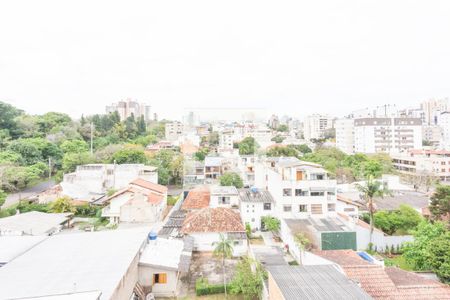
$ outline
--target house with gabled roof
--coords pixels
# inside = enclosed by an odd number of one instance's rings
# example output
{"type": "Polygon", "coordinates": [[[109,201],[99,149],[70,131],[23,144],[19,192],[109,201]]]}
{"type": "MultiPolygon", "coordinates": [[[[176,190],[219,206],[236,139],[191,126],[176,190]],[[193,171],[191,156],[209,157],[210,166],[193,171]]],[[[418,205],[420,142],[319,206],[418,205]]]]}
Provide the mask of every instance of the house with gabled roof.
{"type": "Polygon", "coordinates": [[[190,236],[194,238],[194,250],[199,251],[213,251],[215,247],[215,243],[219,241],[221,234],[233,242],[233,256],[239,256],[244,255],[247,251],[247,238],[244,225],[243,224],[239,213],[231,209],[222,207],[212,208],[209,207],[198,210],[189,212],[184,220],[180,231],[182,234],[190,236]]]}
{"type": "Polygon", "coordinates": [[[129,222],[132,223],[151,223],[159,221],[163,218],[163,214],[167,205],[167,187],[138,178],[129,183],[128,187],[125,188],[118,191],[106,199],[103,203],[109,203],[106,207],[102,209],[102,216],[109,218],[111,223],[129,222]]]}

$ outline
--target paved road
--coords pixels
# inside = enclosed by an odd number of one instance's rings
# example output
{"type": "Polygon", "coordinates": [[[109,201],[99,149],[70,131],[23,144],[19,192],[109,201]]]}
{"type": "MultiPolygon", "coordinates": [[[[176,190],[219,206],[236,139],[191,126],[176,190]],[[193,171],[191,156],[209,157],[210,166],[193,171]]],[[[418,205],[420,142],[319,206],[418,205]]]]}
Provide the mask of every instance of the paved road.
{"type": "Polygon", "coordinates": [[[19,192],[15,193],[9,194],[5,202],[2,207],[2,208],[6,208],[13,205],[17,203],[22,199],[25,199],[35,195],[55,185],[55,182],[52,180],[48,180],[31,187],[29,187],[19,192]]]}

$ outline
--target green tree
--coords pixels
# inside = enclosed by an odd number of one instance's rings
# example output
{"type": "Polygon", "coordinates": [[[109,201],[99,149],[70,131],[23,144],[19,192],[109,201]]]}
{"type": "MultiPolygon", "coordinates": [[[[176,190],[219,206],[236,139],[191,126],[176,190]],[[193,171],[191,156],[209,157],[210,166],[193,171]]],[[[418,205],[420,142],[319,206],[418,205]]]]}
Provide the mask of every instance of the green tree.
{"type": "Polygon", "coordinates": [[[65,140],[60,146],[61,150],[65,153],[74,153],[85,152],[89,150],[89,146],[88,145],[85,141],[81,140],[65,140]]]}
{"type": "Polygon", "coordinates": [[[111,162],[115,162],[119,164],[134,163],[145,163],[147,162],[147,158],[143,150],[139,149],[131,148],[125,148],[116,152],[112,157],[111,162]]]}
{"type": "MultiPolygon", "coordinates": [[[[444,223],[440,222],[430,223],[426,221],[422,221],[414,232],[414,241],[412,242],[406,243],[403,251],[403,255],[408,263],[414,266],[414,270],[429,270],[433,269],[433,266],[437,267],[435,259],[439,259],[432,255],[440,253],[441,249],[435,251],[437,252],[430,253],[431,249],[438,247],[437,243],[442,243],[442,239],[448,239],[448,232],[444,223]]],[[[450,258],[450,253],[448,250],[445,255],[440,258],[440,259],[448,262],[450,258]]]]}
{"type": "Polygon", "coordinates": [[[220,178],[220,185],[223,186],[234,186],[237,188],[242,188],[243,186],[243,182],[241,177],[237,173],[233,172],[223,174],[220,178]]]}
{"type": "Polygon", "coordinates": [[[269,157],[281,157],[279,156],[288,157],[298,157],[298,151],[290,147],[282,146],[274,146],[276,147],[272,147],[267,151],[266,155],[269,157]]]}
{"type": "Polygon", "coordinates": [[[225,269],[225,258],[228,258],[232,256],[233,252],[233,241],[227,238],[221,233],[220,233],[219,237],[219,241],[215,242],[213,242],[213,246],[215,247],[213,253],[215,256],[220,257],[222,261],[223,279],[225,290],[225,297],[227,294],[226,280],[225,269]]]}
{"type": "Polygon", "coordinates": [[[366,202],[369,213],[370,219],[370,227],[369,242],[372,243],[372,239],[374,226],[374,219],[375,207],[373,202],[373,198],[379,196],[377,197],[382,197],[390,193],[386,185],[385,185],[379,181],[374,180],[372,176],[370,176],[366,179],[365,184],[357,184],[356,186],[358,190],[362,193],[364,198],[366,202]]]}
{"type": "Polygon", "coordinates": [[[73,206],[70,198],[66,196],[64,196],[55,200],[50,206],[50,211],[53,213],[59,213],[72,212],[72,213],[76,211],[76,208],[73,206]]]}
{"type": "Polygon", "coordinates": [[[37,122],[40,131],[46,134],[50,132],[54,127],[67,125],[71,123],[71,119],[67,114],[55,112],[50,112],[38,117],[37,122]]]}
{"type": "Polygon", "coordinates": [[[428,263],[439,278],[439,279],[445,283],[450,283],[450,232],[446,231],[445,233],[434,239],[429,242],[428,249],[427,257],[428,263]]]}
{"type": "Polygon", "coordinates": [[[69,172],[73,172],[76,168],[76,166],[86,164],[93,163],[94,159],[92,155],[88,152],[80,152],[78,153],[66,153],[63,158],[62,163],[62,170],[67,173],[69,172]]]}
{"type": "Polygon", "coordinates": [[[11,105],[4,102],[0,101],[0,129],[3,129],[7,131],[7,134],[14,138],[17,138],[19,134],[17,123],[15,118],[22,114],[23,112],[24,111],[18,109],[11,105]]]}
{"type": "Polygon", "coordinates": [[[270,231],[275,235],[278,235],[278,233],[280,229],[280,220],[274,217],[270,216],[265,216],[261,218],[261,219],[265,229],[269,230],[270,231]]]}
{"type": "Polygon", "coordinates": [[[1,189],[0,190],[0,208],[5,202],[7,197],[7,193],[1,189]]]}
{"type": "Polygon", "coordinates": [[[279,125],[276,130],[279,132],[287,132],[289,129],[287,125],[283,124],[281,125],[279,125]]]}
{"type": "Polygon", "coordinates": [[[37,145],[29,139],[20,139],[12,142],[10,144],[7,149],[13,152],[20,154],[24,161],[24,163],[28,165],[36,163],[42,160],[43,159],[42,154],[42,153],[37,145]]]}
{"type": "Polygon", "coordinates": [[[286,137],[284,137],[280,135],[277,135],[270,140],[278,144],[281,144],[285,138],[286,137]]]}
{"type": "Polygon", "coordinates": [[[261,297],[263,286],[263,281],[266,276],[266,274],[259,262],[255,261],[248,257],[243,257],[236,266],[235,274],[231,283],[231,294],[242,294],[244,298],[249,300],[254,299],[260,299],[261,297]]]}
{"type": "Polygon", "coordinates": [[[374,214],[374,221],[375,227],[380,229],[387,234],[391,235],[399,231],[402,234],[409,233],[409,231],[414,230],[422,220],[420,213],[410,206],[405,204],[401,204],[398,210],[390,211],[379,211],[374,214]]]}
{"type": "Polygon", "coordinates": [[[19,164],[23,162],[23,160],[22,156],[18,153],[11,150],[7,150],[5,151],[1,151],[0,154],[0,164],[10,163],[13,164],[19,164]]]}
{"type": "Polygon", "coordinates": [[[241,155],[251,155],[255,153],[258,147],[258,145],[254,138],[252,137],[247,137],[242,140],[242,141],[238,143],[239,153],[241,155]]]}
{"type": "Polygon", "coordinates": [[[450,186],[444,185],[437,185],[436,189],[431,198],[431,202],[429,206],[430,211],[433,219],[435,220],[439,220],[450,216],[450,186]]]}

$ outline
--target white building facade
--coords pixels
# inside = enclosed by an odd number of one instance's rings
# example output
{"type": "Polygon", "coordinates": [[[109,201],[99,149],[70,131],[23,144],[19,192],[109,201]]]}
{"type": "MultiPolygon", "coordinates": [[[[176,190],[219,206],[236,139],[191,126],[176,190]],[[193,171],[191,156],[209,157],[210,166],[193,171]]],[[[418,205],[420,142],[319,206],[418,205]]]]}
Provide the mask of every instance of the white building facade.
{"type": "Polygon", "coordinates": [[[340,119],[335,121],[336,139],[336,147],[345,153],[350,154],[354,153],[354,119],[340,119]]]}

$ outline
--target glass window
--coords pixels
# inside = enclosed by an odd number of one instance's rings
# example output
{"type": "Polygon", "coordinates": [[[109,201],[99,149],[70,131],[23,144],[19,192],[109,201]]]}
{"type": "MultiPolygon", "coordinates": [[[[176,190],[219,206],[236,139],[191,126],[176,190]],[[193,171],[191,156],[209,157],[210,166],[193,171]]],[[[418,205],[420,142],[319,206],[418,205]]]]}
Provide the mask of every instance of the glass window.
{"type": "Polygon", "coordinates": [[[307,205],[303,204],[301,205],[299,205],[299,212],[307,212],[307,205]]]}
{"type": "Polygon", "coordinates": [[[284,189],[283,190],[283,196],[292,196],[292,189],[286,188],[284,189]]]}
{"type": "Polygon", "coordinates": [[[163,284],[167,283],[167,274],[165,273],[157,273],[153,275],[153,281],[154,285],[156,283],[163,284]]]}
{"type": "Polygon", "coordinates": [[[310,193],[306,190],[299,189],[295,189],[295,196],[308,196],[309,194],[310,193]]]}
{"type": "Polygon", "coordinates": [[[284,212],[290,212],[292,209],[291,205],[285,205],[283,208],[284,212]]]}
{"type": "Polygon", "coordinates": [[[320,204],[311,204],[311,213],[314,214],[322,214],[322,205],[320,204]]]}
{"type": "Polygon", "coordinates": [[[264,210],[271,210],[271,203],[264,203],[264,210]]]}
{"type": "Polygon", "coordinates": [[[311,192],[311,196],[324,196],[324,192],[323,191],[321,192],[311,192]]]}
{"type": "Polygon", "coordinates": [[[328,206],[328,211],[330,212],[334,212],[335,210],[335,204],[333,203],[329,203],[328,206]]]}

